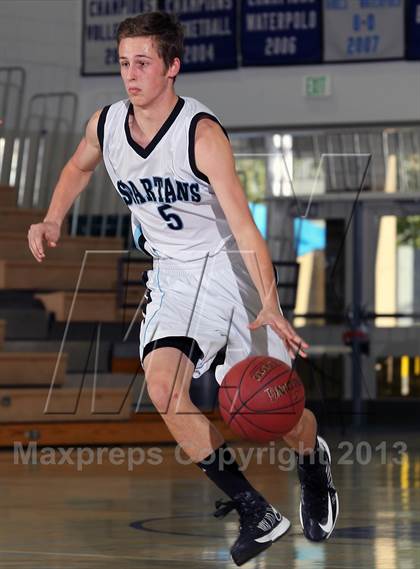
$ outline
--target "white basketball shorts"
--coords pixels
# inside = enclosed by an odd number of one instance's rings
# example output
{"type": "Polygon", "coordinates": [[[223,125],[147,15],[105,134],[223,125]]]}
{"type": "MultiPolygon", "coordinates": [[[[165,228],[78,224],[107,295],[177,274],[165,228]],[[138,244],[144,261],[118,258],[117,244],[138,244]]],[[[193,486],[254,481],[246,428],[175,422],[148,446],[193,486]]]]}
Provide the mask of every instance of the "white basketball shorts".
{"type": "Polygon", "coordinates": [[[148,270],[144,279],[147,289],[147,300],[143,303],[144,315],[140,330],[140,357],[142,362],[146,355],[158,348],[168,346],[178,348],[189,356],[195,367],[193,377],[199,377],[213,365],[217,381],[221,383],[225,374],[234,364],[251,355],[268,355],[279,359],[291,366],[290,357],[281,338],[267,325],[253,331],[248,329],[248,324],[254,321],[261,309],[261,301],[240,253],[222,251],[212,257],[186,262],[158,259],[153,261],[153,270],[148,270]]]}

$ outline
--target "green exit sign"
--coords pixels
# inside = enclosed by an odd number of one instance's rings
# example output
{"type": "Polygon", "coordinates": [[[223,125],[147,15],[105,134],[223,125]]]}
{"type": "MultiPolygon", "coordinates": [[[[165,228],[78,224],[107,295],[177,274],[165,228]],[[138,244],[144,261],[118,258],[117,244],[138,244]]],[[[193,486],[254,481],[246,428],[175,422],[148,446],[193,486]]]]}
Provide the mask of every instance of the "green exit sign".
{"type": "Polygon", "coordinates": [[[315,76],[304,76],[304,96],[311,98],[316,98],[329,97],[331,94],[331,80],[330,76],[326,75],[319,75],[315,76]]]}

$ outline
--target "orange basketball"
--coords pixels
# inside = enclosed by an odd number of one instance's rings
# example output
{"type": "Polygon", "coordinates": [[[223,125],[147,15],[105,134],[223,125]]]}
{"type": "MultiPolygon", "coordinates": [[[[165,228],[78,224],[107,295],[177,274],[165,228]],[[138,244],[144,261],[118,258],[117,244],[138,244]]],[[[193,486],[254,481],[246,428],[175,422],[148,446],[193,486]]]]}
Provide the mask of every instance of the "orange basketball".
{"type": "Polygon", "coordinates": [[[264,443],[277,440],[290,431],[298,422],[303,412],[305,404],[305,394],[303,385],[297,373],[285,363],[277,359],[267,356],[251,356],[234,365],[225,376],[219,390],[218,398],[221,414],[224,420],[235,433],[247,440],[264,443]]]}

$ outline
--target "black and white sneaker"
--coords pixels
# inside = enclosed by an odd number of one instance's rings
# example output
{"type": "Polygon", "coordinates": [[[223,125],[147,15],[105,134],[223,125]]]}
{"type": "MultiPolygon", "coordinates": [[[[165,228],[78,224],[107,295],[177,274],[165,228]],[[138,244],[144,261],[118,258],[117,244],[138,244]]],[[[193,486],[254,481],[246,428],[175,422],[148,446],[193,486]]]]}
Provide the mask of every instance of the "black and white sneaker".
{"type": "Polygon", "coordinates": [[[331,455],[328,445],[322,437],[317,436],[317,457],[314,464],[302,464],[298,463],[298,473],[301,486],[300,519],[305,537],[312,541],[322,541],[328,539],[332,533],[335,526],[339,511],[339,504],[337,492],[333,484],[331,472],[331,455]]]}
{"type": "Polygon", "coordinates": [[[259,495],[247,491],[237,494],[232,501],[217,501],[216,506],[215,517],[223,517],[228,514],[231,510],[236,509],[240,518],[239,535],[231,549],[232,560],[239,566],[246,562],[271,546],[273,542],[286,533],[290,526],[290,521],[283,516],[271,505],[259,495]]]}

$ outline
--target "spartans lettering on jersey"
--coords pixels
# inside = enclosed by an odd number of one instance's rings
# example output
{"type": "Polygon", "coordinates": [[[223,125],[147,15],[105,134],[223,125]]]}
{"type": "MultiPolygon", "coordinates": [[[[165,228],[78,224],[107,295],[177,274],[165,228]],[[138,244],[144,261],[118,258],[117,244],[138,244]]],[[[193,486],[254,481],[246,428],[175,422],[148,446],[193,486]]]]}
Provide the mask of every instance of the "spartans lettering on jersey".
{"type": "Polygon", "coordinates": [[[150,202],[165,203],[173,203],[177,201],[200,202],[201,200],[198,183],[194,183],[182,182],[178,180],[171,180],[170,178],[155,177],[151,178],[141,178],[137,184],[130,180],[124,182],[120,180],[117,183],[117,188],[120,195],[127,205],[138,204],[142,204],[150,202]]]}

